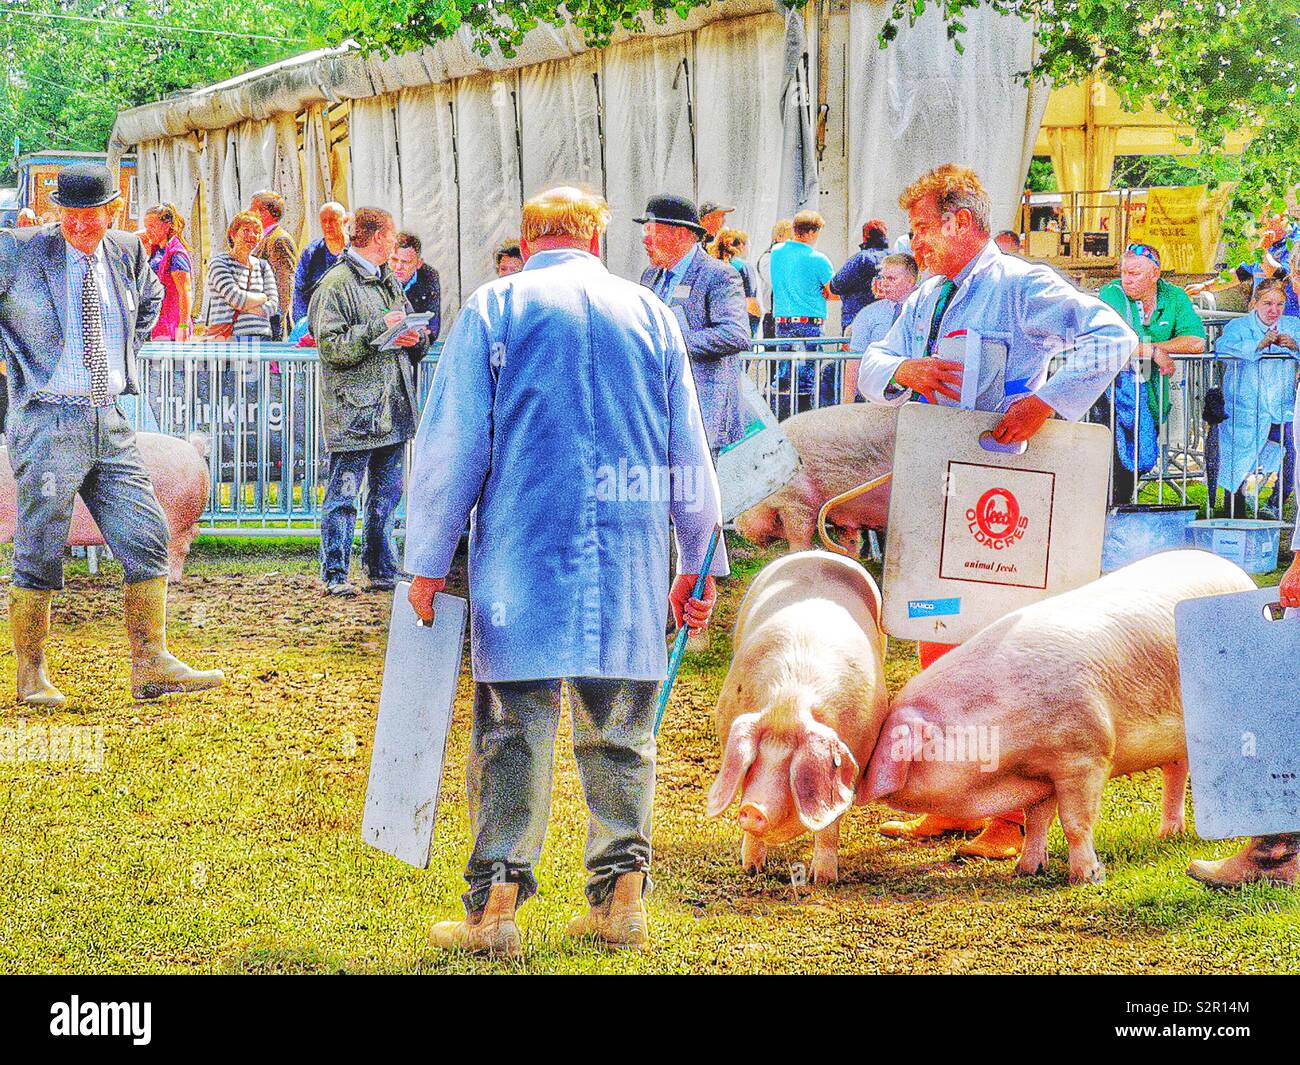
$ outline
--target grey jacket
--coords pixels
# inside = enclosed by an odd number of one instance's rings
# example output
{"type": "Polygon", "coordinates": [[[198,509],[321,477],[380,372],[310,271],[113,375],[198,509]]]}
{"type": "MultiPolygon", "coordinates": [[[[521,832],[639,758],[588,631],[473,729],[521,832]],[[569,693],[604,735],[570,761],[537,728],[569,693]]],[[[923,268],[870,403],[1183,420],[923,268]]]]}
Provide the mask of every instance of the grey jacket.
{"type": "MultiPolygon", "coordinates": [[[[66,290],[66,244],[57,225],[17,230],[0,230],[0,353],[7,363],[9,399],[14,409],[22,408],[50,379],[64,348],[62,305],[66,290]]],[[[165,292],[150,266],[142,242],[133,234],[111,230],[104,238],[102,248],[123,318],[123,336],[129,339],[125,362],[125,394],[138,394],[135,354],[149,337],[160,311],[165,292]]]]}
{"type": "Polygon", "coordinates": [[[417,404],[414,370],[410,355],[428,350],[426,341],[412,348],[379,351],[374,342],[387,331],[383,316],[394,310],[409,310],[401,285],[386,265],[378,278],[370,276],[347,255],[320,280],[308,307],[309,329],[316,340],[322,368],[322,408],[327,451],[351,451],[377,448],[409,440],[415,435],[417,404]]]}
{"type": "MultiPolygon", "coordinates": [[[[751,348],[748,315],[739,273],[732,266],[710,257],[700,248],[675,291],[668,294],[667,302],[682,325],[709,444],[715,452],[740,439],[743,434],[739,387],[740,361],[737,355],[751,348]]],[[[642,274],[641,283],[652,290],[660,283],[663,271],[651,266],[642,274]]]]}

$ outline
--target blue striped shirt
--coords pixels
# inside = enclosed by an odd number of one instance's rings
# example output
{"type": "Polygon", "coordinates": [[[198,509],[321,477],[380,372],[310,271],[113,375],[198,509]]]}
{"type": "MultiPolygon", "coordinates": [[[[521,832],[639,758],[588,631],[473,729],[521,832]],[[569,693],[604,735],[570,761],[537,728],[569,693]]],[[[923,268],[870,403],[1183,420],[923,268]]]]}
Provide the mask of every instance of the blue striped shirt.
{"type": "MultiPolygon", "coordinates": [[[[86,255],[65,242],[66,283],[63,316],[64,348],[52,375],[42,388],[42,392],[58,395],[91,395],[91,376],[84,360],[84,338],[82,316],[82,288],[88,264],[86,255]]],[[[121,305],[105,259],[103,243],[94,252],[95,276],[100,298],[103,341],[109,362],[109,395],[114,398],[125,389],[125,362],[126,342],[121,305]]]]}

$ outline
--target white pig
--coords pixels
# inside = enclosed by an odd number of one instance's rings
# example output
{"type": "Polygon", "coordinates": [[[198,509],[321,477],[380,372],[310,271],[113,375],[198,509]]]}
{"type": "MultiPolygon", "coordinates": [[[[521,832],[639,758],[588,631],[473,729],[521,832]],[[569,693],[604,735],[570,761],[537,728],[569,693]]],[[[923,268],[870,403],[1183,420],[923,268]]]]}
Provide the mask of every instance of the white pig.
{"type": "Polygon", "coordinates": [[[754,580],[742,601],[735,628],[733,658],[715,710],[715,723],[724,748],[721,768],[708,796],[707,814],[720,817],[740,791],[738,822],[743,832],[741,860],[748,872],[763,868],[768,846],[782,844],[810,831],[814,833],[814,880],[836,880],[839,819],[852,804],[858,779],[888,710],[883,657],[884,638],[879,628],[880,594],[870,575],[853,560],[818,550],[786,555],[766,567],[754,580]]]}
{"type": "MultiPolygon", "coordinates": [[[[869,404],[841,404],[803,412],[780,424],[799,456],[801,466],[792,481],[738,517],[736,527],[743,537],[760,547],[784,538],[793,552],[811,548],[820,509],[827,500],[891,470],[898,410],[869,404]]],[[[829,521],[847,534],[841,537],[846,546],[860,554],[863,530],[885,528],[890,494],[888,484],[843,505],[831,514],[829,521]]]]}
{"type": "MultiPolygon", "coordinates": [[[[136,439],[141,459],[148,473],[159,503],[167,519],[170,533],[168,547],[170,580],[180,580],[191,545],[199,533],[199,519],[207,505],[209,496],[208,443],[202,435],[194,434],[187,440],[156,433],[137,432],[136,439]]],[[[16,523],[16,485],[5,447],[0,447],[0,543],[12,542],[16,523]]],[[[97,546],[105,543],[101,532],[78,495],[75,502],[68,542],[69,546],[97,546]]]]}
{"type": "Polygon", "coordinates": [[[859,789],[858,802],[880,799],[900,809],[968,819],[1026,810],[1026,838],[1017,873],[1032,874],[1047,869],[1046,835],[1057,810],[1069,846],[1070,882],[1100,882],[1105,874],[1093,845],[1093,826],[1100,812],[1103,787],[1108,779],[1161,766],[1165,778],[1160,835],[1183,832],[1187,758],[1174,623],[1174,605],[1185,599],[1250,590],[1256,586],[1237,565],[1206,552],[1183,550],[1161,553],[1132,564],[1083,587],[1019,609],[987,627],[908,682],[895,699],[859,789]]]}

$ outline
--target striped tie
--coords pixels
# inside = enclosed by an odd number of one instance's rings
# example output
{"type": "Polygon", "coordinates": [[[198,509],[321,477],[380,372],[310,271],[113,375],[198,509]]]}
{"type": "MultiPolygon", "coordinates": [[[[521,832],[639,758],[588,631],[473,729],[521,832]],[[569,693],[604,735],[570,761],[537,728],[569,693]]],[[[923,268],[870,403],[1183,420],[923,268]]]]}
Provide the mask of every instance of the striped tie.
{"type": "Polygon", "coordinates": [[[82,330],[84,343],[83,362],[90,374],[92,403],[97,407],[107,406],[109,402],[108,389],[108,358],[104,343],[101,300],[95,273],[96,256],[92,254],[84,257],[84,272],[81,296],[82,330]]]}

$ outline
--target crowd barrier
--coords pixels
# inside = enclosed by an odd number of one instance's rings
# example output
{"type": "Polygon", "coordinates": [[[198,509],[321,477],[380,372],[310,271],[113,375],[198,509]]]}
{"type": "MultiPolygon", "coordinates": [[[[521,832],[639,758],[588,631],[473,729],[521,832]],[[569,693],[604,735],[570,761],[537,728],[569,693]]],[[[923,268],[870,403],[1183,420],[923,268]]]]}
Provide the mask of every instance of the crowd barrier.
{"type": "MultiPolygon", "coordinates": [[[[145,344],[140,353],[141,395],[126,402],[128,417],[138,429],[182,437],[197,433],[207,439],[210,480],[209,505],[200,522],[206,535],[317,535],[326,477],[318,359],[315,349],[270,342],[156,343],[145,344]]],[[[844,401],[852,395],[852,365],[857,359],[839,336],[757,341],[741,362],[781,420],[801,411],[844,401]]],[[[1201,417],[1206,392],[1231,371],[1230,362],[1213,356],[1213,343],[1229,314],[1205,315],[1211,355],[1179,358],[1179,371],[1172,380],[1173,412],[1161,429],[1158,463],[1141,481],[1158,481],[1157,495],[1162,503],[1167,492],[1184,501],[1193,482],[1205,483],[1212,440],[1201,417]]],[[[418,398],[423,404],[441,346],[436,345],[419,366],[418,398]]],[[[1115,407],[1109,402],[1112,429],[1115,407]]]]}

